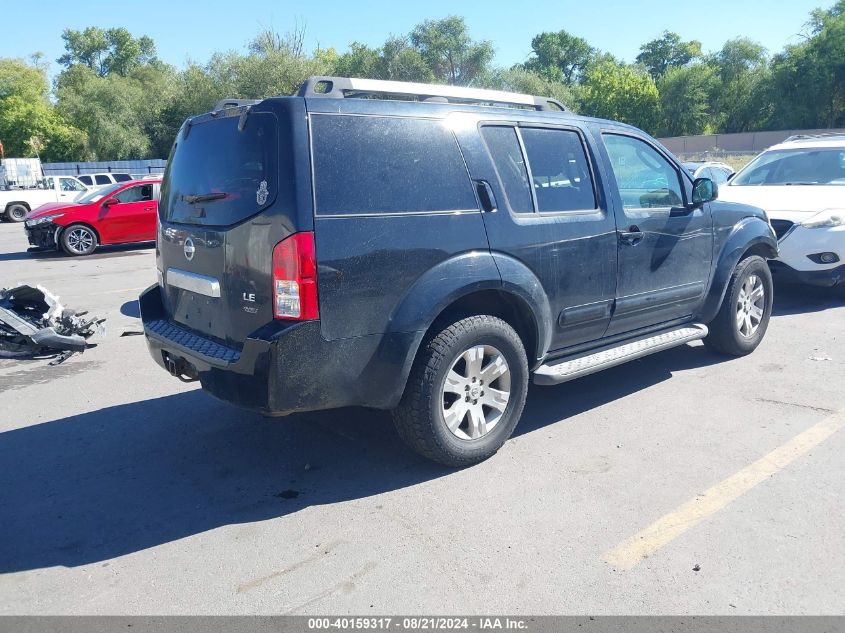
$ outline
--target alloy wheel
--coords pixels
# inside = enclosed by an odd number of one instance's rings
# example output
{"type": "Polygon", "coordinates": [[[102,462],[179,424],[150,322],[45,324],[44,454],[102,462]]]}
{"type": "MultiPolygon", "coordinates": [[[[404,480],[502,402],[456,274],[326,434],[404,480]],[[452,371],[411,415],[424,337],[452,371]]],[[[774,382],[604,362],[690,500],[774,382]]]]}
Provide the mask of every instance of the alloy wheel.
{"type": "Polygon", "coordinates": [[[462,352],[453,363],[446,375],[441,396],[442,413],[449,431],[458,438],[464,440],[473,440],[483,437],[495,428],[504,414],[511,395],[511,375],[509,366],[503,354],[497,349],[489,345],[476,345],[462,352]]]}
{"type": "Polygon", "coordinates": [[[755,335],[763,318],[765,307],[765,291],[762,279],[758,276],[752,274],[745,281],[741,287],[737,300],[736,313],[736,323],[740,334],[746,338],[750,338],[755,335]]]}
{"type": "Polygon", "coordinates": [[[69,249],[76,253],[81,254],[87,253],[90,250],[94,243],[94,237],[89,230],[82,228],[74,228],[68,235],[66,241],[69,249]]]}

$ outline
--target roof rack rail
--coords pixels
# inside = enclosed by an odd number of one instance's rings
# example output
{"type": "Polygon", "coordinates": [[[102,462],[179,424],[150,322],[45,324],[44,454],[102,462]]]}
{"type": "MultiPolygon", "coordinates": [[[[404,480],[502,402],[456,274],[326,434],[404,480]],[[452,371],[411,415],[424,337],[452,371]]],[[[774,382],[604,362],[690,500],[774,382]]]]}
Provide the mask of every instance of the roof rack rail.
{"type": "Polygon", "coordinates": [[[845,131],[835,131],[831,132],[827,132],[814,134],[796,134],[790,136],[783,141],[785,143],[799,140],[832,138],[841,137],[845,137],[845,131]]]}
{"type": "Polygon", "coordinates": [[[260,102],[260,100],[250,99],[224,98],[217,102],[212,109],[212,113],[227,108],[234,108],[254,105],[260,102]]]}
{"type": "Polygon", "coordinates": [[[378,95],[404,97],[412,97],[419,101],[432,102],[481,103],[485,104],[515,106],[544,111],[566,111],[565,107],[558,101],[549,97],[537,96],[503,91],[434,84],[325,76],[312,76],[303,83],[298,92],[298,96],[314,98],[364,98],[378,95]]]}

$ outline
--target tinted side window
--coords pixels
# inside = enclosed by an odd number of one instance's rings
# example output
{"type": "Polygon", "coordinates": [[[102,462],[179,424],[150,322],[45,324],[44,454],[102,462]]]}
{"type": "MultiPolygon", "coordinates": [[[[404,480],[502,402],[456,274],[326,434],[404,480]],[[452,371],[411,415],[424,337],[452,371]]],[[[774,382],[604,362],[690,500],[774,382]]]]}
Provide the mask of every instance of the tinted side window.
{"type": "Polygon", "coordinates": [[[596,209],[596,202],[589,166],[581,139],[577,132],[569,130],[530,128],[520,128],[526,151],[539,212],[555,212],[596,209]]]}
{"type": "Polygon", "coordinates": [[[469,177],[452,132],[440,121],[417,119],[357,116],[312,115],[312,123],[316,208],[317,214],[338,214],[420,212],[473,209],[478,207],[469,177]]]}
{"type": "Polygon", "coordinates": [[[102,175],[96,175],[95,180],[98,185],[102,185],[111,184],[112,181],[110,180],[108,176],[102,175]]]}
{"type": "Polygon", "coordinates": [[[127,182],[131,180],[132,180],[132,178],[130,174],[120,173],[116,173],[112,175],[112,176],[116,182],[127,182]]]}
{"type": "Polygon", "coordinates": [[[487,146],[509,203],[511,210],[517,213],[533,213],[534,209],[526,166],[515,128],[510,127],[496,126],[484,126],[482,130],[482,136],[487,146]]]}
{"type": "Polygon", "coordinates": [[[620,193],[624,209],[667,208],[683,205],[683,195],[678,174],[673,165],[656,150],[644,141],[633,137],[604,133],[603,137],[620,193]]]}
{"type": "Polygon", "coordinates": [[[70,178],[60,178],[60,187],[62,191],[84,191],[85,187],[75,180],[70,178]]]}
{"type": "Polygon", "coordinates": [[[89,186],[93,184],[93,182],[91,176],[86,175],[82,175],[78,177],[80,181],[89,186]]]}
{"type": "Polygon", "coordinates": [[[145,201],[152,200],[152,185],[137,185],[139,186],[130,187],[122,191],[115,196],[119,201],[123,203],[145,201]]]}

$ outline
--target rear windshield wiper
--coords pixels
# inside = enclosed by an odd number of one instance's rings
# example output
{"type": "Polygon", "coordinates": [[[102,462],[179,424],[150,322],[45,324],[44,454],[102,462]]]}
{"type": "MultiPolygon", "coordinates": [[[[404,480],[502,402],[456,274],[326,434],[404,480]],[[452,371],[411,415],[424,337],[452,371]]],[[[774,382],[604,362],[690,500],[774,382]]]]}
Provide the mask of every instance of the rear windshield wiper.
{"type": "Polygon", "coordinates": [[[228,194],[221,192],[214,192],[216,193],[211,193],[188,195],[184,195],[183,199],[186,203],[190,204],[221,199],[225,198],[228,194]]]}

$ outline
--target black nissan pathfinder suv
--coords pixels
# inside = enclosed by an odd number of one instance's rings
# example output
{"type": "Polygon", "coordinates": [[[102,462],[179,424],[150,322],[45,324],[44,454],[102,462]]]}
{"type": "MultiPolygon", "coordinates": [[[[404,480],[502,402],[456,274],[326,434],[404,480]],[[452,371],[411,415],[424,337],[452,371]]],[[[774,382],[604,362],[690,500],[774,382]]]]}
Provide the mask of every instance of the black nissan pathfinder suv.
{"type": "Polygon", "coordinates": [[[416,452],[453,467],[471,464],[491,456],[512,433],[522,413],[529,379],[544,385],[555,384],[696,339],[721,352],[740,356],[754,350],[766,332],[772,305],[772,282],[765,259],[777,256],[776,238],[761,209],[717,201],[717,188],[709,179],[694,179],[655,139],[628,125],[573,115],[551,99],[495,91],[330,77],[309,78],[295,97],[268,98],[259,102],[223,101],[214,111],[187,119],[176,138],[163,181],[157,244],[159,283],[142,293],[141,308],[147,342],[153,358],[177,378],[200,381],[204,389],[220,399],[270,415],[357,405],[392,410],[399,434],[416,452]]]}

